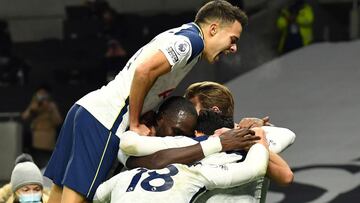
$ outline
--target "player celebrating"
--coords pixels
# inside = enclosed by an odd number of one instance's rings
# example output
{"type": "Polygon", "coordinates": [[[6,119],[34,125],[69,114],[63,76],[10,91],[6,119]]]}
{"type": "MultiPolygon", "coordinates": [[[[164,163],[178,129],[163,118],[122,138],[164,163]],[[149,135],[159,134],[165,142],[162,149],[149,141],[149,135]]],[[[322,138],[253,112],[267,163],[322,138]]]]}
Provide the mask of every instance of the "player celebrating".
{"type": "MultiPolygon", "coordinates": [[[[259,143],[252,146],[249,151],[245,161],[238,163],[234,162],[242,159],[241,155],[221,153],[223,154],[215,154],[191,166],[180,164],[174,164],[160,170],[149,170],[145,168],[139,168],[121,173],[115,176],[101,185],[98,189],[95,196],[94,202],[110,202],[114,203],[119,202],[166,202],[170,199],[174,202],[190,202],[191,198],[201,189],[205,186],[207,189],[218,188],[225,188],[240,185],[255,179],[264,175],[267,167],[268,157],[268,152],[263,129],[256,129],[256,134],[262,138],[259,143]]],[[[169,129],[183,126],[183,123],[192,123],[192,119],[188,120],[179,114],[187,114],[183,111],[176,112],[169,110],[165,115],[169,118],[176,118],[177,124],[171,122],[164,124],[161,120],[158,124],[169,129]]],[[[218,114],[207,114],[206,119],[199,119],[202,123],[207,122],[211,123],[204,126],[225,126],[224,122],[221,118],[217,118],[218,114]]],[[[201,113],[199,117],[204,116],[201,113]]]]}
{"type": "Polygon", "coordinates": [[[127,127],[140,134],[145,135],[149,133],[149,128],[139,123],[140,114],[153,108],[172,91],[199,60],[201,57],[211,63],[217,60],[221,54],[234,53],[237,49],[236,43],[239,38],[243,28],[247,21],[246,15],[238,8],[223,0],[215,0],[204,5],[198,12],[193,23],[186,24],[180,27],[166,31],[158,35],[150,42],[138,50],[115,79],[102,88],[92,92],[81,98],[69,111],[63,125],[54,151],[44,175],[52,179],[53,183],[49,200],[50,203],[57,202],[69,203],[76,202],[84,202],[91,200],[99,184],[104,181],[116,157],[121,136],[127,127]]]}

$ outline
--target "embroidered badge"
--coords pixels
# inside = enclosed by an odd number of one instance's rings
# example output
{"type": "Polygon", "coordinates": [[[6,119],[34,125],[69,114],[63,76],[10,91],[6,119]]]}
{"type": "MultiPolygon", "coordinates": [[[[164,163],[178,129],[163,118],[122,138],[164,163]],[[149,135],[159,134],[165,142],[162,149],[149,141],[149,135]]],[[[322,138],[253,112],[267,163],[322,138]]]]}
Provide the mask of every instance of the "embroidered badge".
{"type": "Polygon", "coordinates": [[[188,42],[184,41],[177,41],[179,42],[175,42],[175,50],[179,55],[183,55],[187,53],[188,53],[189,49],[190,51],[190,46],[188,42]]]}
{"type": "Polygon", "coordinates": [[[166,50],[170,56],[174,64],[175,63],[179,61],[179,59],[177,55],[172,47],[168,47],[167,49],[166,47],[166,50]]]}

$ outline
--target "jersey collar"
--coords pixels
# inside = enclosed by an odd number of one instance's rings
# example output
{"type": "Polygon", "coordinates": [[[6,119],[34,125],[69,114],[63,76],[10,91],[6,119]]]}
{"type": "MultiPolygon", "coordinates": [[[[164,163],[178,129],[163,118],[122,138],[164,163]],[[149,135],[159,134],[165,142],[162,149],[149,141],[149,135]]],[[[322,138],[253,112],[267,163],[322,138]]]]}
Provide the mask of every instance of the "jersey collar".
{"type": "Polygon", "coordinates": [[[195,26],[193,27],[196,27],[197,28],[199,32],[199,36],[204,40],[204,36],[202,31],[200,27],[201,26],[199,26],[194,22],[190,23],[195,26]]]}

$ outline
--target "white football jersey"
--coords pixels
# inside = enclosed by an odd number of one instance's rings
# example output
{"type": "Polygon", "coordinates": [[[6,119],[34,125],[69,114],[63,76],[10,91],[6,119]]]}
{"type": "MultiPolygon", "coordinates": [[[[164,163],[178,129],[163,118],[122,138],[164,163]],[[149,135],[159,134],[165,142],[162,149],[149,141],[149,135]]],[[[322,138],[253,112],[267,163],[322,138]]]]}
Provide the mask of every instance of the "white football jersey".
{"type": "Polygon", "coordinates": [[[76,102],[87,110],[101,123],[108,129],[114,129],[118,137],[128,127],[129,121],[129,112],[128,110],[130,89],[135,70],[143,61],[148,60],[153,54],[159,50],[164,54],[171,65],[171,71],[159,77],[154,84],[148,93],[145,99],[142,113],[154,108],[173,91],[180,82],[198,61],[204,48],[203,36],[199,27],[194,23],[189,23],[162,33],[157,36],[150,42],[137,51],[127,63],[123,69],[117,75],[114,80],[99,89],[89,93],[76,102]]]}
{"type": "MultiPolygon", "coordinates": [[[[236,187],[224,189],[216,189],[209,191],[206,190],[200,191],[196,194],[191,194],[193,202],[200,203],[226,202],[229,203],[241,202],[248,203],[257,203],[261,201],[268,186],[268,181],[264,181],[262,177],[242,185],[236,187]]],[[[192,145],[198,143],[194,139],[182,136],[168,137],[154,137],[140,136],[133,132],[127,131],[122,138],[122,143],[127,142],[133,143],[129,146],[129,150],[125,149],[125,151],[137,156],[143,156],[154,153],[157,151],[170,148],[181,147],[192,145]]],[[[269,148],[272,152],[279,153],[286,149],[289,146],[294,143],[296,136],[291,130],[284,128],[267,126],[263,126],[269,145],[269,148]]],[[[243,154],[233,153],[223,153],[216,153],[201,160],[201,164],[211,166],[220,166],[232,163],[236,163],[243,160],[244,158],[243,154]]],[[[118,159],[125,165],[128,156],[120,148],[118,159]]]]}
{"type": "MultiPolygon", "coordinates": [[[[266,172],[269,156],[268,152],[264,146],[260,144],[256,144],[250,148],[246,159],[243,162],[222,164],[208,164],[201,161],[191,166],[180,164],[173,164],[163,169],[155,170],[150,170],[143,168],[139,168],[123,172],[113,177],[99,186],[94,197],[94,202],[105,202],[120,203],[133,202],[160,203],[165,202],[182,203],[191,202],[192,198],[200,191],[204,189],[224,188],[238,186],[254,180],[263,176],[266,172]]],[[[222,154],[225,156],[228,154],[222,154]]]]}

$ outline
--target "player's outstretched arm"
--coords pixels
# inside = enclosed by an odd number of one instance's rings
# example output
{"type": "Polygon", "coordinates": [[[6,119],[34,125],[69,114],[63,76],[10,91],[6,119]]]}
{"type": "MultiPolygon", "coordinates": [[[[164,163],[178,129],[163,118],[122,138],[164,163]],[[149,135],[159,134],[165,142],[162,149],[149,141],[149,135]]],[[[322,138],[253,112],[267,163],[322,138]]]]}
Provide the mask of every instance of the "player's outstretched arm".
{"type": "Polygon", "coordinates": [[[206,156],[222,151],[228,151],[248,148],[254,144],[260,139],[258,136],[253,135],[253,131],[246,129],[233,129],[223,133],[220,137],[211,137],[207,140],[191,146],[185,147],[168,149],[162,150],[150,155],[142,157],[132,157],[127,160],[126,165],[128,168],[143,167],[154,169],[163,168],[170,164],[175,163],[189,164],[193,163],[202,159],[206,156]]]}

